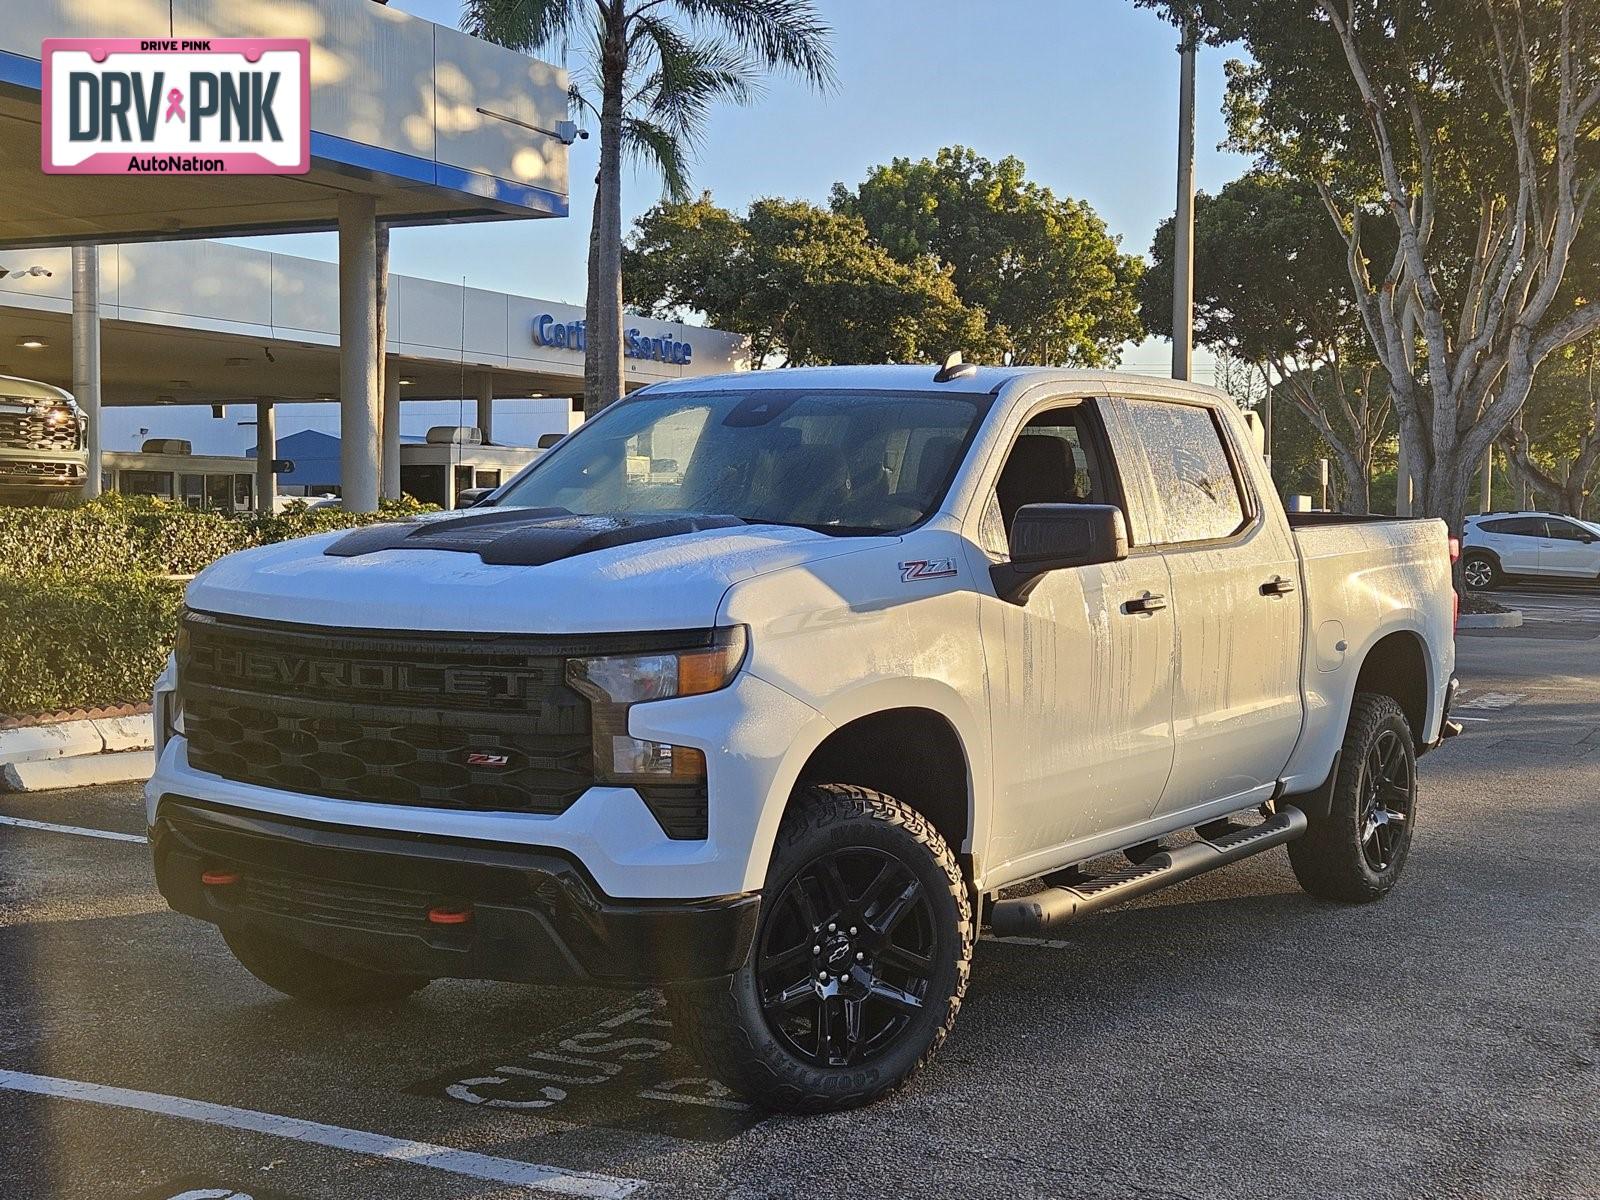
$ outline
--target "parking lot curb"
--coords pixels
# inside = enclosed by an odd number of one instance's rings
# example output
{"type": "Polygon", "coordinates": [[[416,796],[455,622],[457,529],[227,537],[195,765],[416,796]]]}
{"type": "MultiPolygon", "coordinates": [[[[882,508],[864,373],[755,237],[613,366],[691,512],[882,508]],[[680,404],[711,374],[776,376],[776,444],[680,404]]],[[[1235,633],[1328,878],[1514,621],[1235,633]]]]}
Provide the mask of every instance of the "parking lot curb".
{"type": "Polygon", "coordinates": [[[147,750],[153,748],[153,726],[149,713],[98,717],[0,729],[0,766],[136,750],[147,750]]]}
{"type": "Polygon", "coordinates": [[[102,784],[143,781],[150,777],[155,768],[155,755],[151,750],[124,750],[119,752],[87,754],[70,757],[4,763],[0,768],[0,789],[16,792],[28,792],[71,788],[102,784]]]}
{"type": "Polygon", "coordinates": [[[1458,621],[1458,628],[1473,629],[1517,628],[1523,624],[1523,613],[1519,610],[1514,609],[1503,612],[1475,614],[1460,614],[1458,621]]]}

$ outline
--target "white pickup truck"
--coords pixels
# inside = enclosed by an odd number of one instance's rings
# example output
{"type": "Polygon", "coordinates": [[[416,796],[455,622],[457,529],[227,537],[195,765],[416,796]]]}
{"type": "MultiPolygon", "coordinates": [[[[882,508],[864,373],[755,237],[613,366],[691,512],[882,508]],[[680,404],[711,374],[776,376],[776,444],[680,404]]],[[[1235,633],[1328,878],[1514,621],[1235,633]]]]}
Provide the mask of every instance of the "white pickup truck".
{"type": "Polygon", "coordinates": [[[283,993],[322,1003],[395,1001],[439,977],[660,987],[712,1072],[759,1104],[807,1112],[866,1103],[907,1080],[944,1040],[961,1005],[977,930],[1033,933],[1283,843],[1306,890],[1337,901],[1377,900],[1401,875],[1414,832],[1417,756],[1448,735],[1454,653],[1450,542],[1440,521],[1284,515],[1242,416],[1221,392],[1116,374],[945,365],[781,370],[655,385],[616,403],[472,510],[253,549],[220,560],[190,584],[176,657],[155,687],[160,763],[146,791],[156,874],[172,908],[216,924],[245,967],[283,993]]]}

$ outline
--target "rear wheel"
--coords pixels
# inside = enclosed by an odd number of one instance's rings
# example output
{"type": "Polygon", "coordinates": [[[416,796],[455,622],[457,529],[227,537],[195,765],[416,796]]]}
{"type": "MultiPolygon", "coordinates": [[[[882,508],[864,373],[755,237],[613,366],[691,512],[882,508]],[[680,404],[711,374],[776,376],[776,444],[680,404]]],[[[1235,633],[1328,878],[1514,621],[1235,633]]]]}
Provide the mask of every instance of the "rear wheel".
{"type": "Polygon", "coordinates": [[[1416,758],[1411,729],[1397,701],[1386,695],[1359,693],[1354,700],[1328,813],[1312,820],[1305,835],[1288,843],[1289,856],[1298,881],[1308,893],[1330,899],[1362,903],[1380,898],[1394,886],[1404,868],[1413,834],[1416,805],[1416,758]]]}
{"type": "Polygon", "coordinates": [[[276,990],[301,1001],[322,1006],[339,1007],[398,1002],[431,982],[425,977],[377,972],[322,955],[278,937],[247,927],[222,928],[221,933],[237,960],[257,979],[276,990]]]}
{"type": "Polygon", "coordinates": [[[796,796],[779,832],[769,872],[758,933],[747,964],[728,979],[669,990],[674,1025],[718,1077],[746,1098],[766,1107],[804,1113],[868,1104],[905,1083],[937,1051],[953,1025],[967,982],[974,932],[970,897],[953,852],[924,816],[890,797],[862,788],[832,784],[808,787],[796,796]]]}
{"type": "Polygon", "coordinates": [[[1469,552],[1463,561],[1462,568],[1463,579],[1467,587],[1474,590],[1488,590],[1499,586],[1502,580],[1502,574],[1494,557],[1485,554],[1469,552]]]}

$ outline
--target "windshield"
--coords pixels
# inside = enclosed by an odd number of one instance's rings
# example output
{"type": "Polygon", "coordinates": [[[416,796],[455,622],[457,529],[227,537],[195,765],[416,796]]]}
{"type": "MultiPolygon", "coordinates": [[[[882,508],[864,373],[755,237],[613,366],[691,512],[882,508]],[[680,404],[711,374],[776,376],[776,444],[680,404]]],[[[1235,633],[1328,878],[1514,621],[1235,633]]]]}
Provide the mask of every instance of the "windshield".
{"type": "Polygon", "coordinates": [[[546,454],[494,501],[497,505],[557,508],[577,515],[662,513],[727,514],[754,523],[798,525],[838,534],[891,532],[914,526],[932,513],[944,496],[990,398],[968,393],[761,390],[647,394],[617,403],[546,454]]]}

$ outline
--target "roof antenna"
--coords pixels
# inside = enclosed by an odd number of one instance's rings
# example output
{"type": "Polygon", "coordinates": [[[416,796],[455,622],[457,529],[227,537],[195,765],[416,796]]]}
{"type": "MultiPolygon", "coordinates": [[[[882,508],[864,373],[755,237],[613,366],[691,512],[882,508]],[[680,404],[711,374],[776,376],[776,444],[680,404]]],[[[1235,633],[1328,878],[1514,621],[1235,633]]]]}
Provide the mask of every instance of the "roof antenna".
{"type": "Polygon", "coordinates": [[[975,375],[977,371],[977,365],[963,362],[961,351],[954,351],[946,358],[943,365],[936,373],[934,377],[934,383],[945,383],[957,379],[969,377],[975,375]]]}

